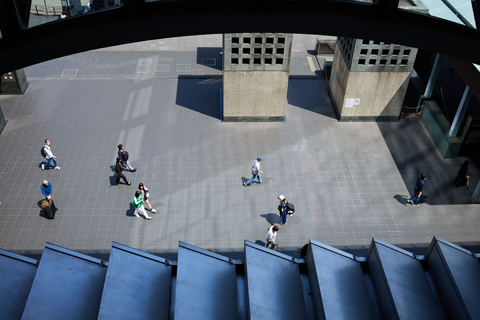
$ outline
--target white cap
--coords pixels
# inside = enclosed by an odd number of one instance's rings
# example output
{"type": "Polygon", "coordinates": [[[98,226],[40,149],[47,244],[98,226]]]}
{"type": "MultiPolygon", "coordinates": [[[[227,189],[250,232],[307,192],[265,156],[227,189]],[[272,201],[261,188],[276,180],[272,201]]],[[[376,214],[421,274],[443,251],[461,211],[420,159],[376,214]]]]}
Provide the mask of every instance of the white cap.
{"type": "Polygon", "coordinates": [[[48,184],[48,182],[49,181],[45,180],[44,179],[43,184],[48,184]]]}
{"type": "Polygon", "coordinates": [[[280,195],[278,198],[278,199],[283,200],[285,199],[284,195],[280,195]]]}

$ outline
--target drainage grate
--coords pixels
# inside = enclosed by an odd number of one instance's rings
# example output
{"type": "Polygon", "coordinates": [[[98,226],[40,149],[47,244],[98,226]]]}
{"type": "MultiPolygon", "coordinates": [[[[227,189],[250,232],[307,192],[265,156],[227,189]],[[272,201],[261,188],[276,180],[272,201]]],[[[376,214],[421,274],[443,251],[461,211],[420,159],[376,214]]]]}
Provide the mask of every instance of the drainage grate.
{"type": "Polygon", "coordinates": [[[152,63],[152,59],[150,58],[140,58],[139,60],[138,58],[137,66],[144,65],[151,65],[152,63]]]}
{"type": "Polygon", "coordinates": [[[149,73],[150,71],[150,66],[137,66],[136,69],[135,73],[149,73]]]}
{"type": "Polygon", "coordinates": [[[202,58],[202,60],[201,64],[207,66],[215,66],[216,64],[216,59],[214,58],[202,58]]]}
{"type": "Polygon", "coordinates": [[[64,69],[61,75],[61,77],[75,77],[77,75],[78,69],[64,69]]]}
{"type": "Polygon", "coordinates": [[[156,64],[155,68],[155,72],[168,72],[169,70],[170,65],[168,64],[156,64]]]}
{"type": "Polygon", "coordinates": [[[169,50],[169,46],[159,46],[159,50],[164,51],[169,50]]]}
{"type": "Polygon", "coordinates": [[[191,72],[191,64],[177,64],[176,71],[179,72],[191,72]]]}

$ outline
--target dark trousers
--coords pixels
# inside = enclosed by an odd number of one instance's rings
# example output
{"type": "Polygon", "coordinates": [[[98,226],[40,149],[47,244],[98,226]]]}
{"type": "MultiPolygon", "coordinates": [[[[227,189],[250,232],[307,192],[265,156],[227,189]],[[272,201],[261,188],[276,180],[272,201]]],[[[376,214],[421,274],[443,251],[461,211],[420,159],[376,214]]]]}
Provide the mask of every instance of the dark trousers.
{"type": "Polygon", "coordinates": [[[116,184],[118,185],[120,181],[120,179],[121,177],[126,184],[128,184],[129,183],[126,177],[123,173],[119,175],[120,174],[116,173],[116,184]]]}

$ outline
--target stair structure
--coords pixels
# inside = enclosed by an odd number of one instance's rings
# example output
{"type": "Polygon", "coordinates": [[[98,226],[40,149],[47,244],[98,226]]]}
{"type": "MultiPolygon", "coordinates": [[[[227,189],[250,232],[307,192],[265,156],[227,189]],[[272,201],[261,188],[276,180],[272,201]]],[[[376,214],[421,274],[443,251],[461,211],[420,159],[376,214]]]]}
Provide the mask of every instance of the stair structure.
{"type": "Polygon", "coordinates": [[[373,238],[367,257],[358,257],[310,239],[307,253],[304,258],[292,257],[245,240],[243,260],[236,260],[181,242],[178,249],[178,261],[172,261],[116,243],[112,244],[109,262],[103,261],[48,243],[39,261],[0,249],[0,319],[40,319],[113,319],[117,320],[154,319],[245,320],[268,319],[282,320],[371,319],[425,320],[434,319],[480,319],[480,256],[444,240],[434,237],[426,255],[416,255],[397,247],[373,238]]]}

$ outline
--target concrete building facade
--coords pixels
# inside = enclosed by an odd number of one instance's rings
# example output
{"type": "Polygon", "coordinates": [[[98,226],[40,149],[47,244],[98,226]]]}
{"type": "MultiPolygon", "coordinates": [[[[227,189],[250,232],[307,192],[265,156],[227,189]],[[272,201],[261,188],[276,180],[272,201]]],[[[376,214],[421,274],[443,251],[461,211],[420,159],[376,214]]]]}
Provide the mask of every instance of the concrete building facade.
{"type": "Polygon", "coordinates": [[[224,34],[223,51],[223,121],[284,121],[285,113],[292,42],[293,34],[277,33],[235,33],[231,34],[224,34]]]}

